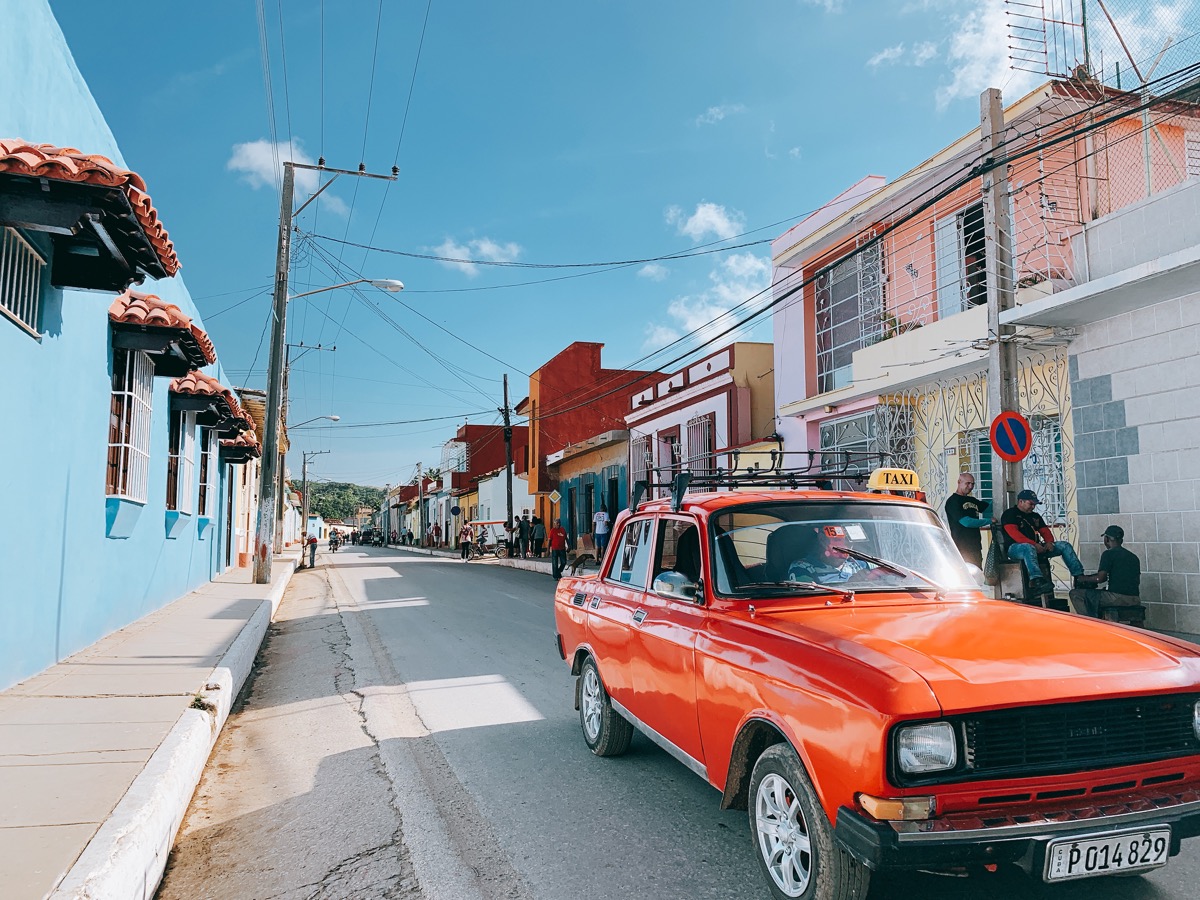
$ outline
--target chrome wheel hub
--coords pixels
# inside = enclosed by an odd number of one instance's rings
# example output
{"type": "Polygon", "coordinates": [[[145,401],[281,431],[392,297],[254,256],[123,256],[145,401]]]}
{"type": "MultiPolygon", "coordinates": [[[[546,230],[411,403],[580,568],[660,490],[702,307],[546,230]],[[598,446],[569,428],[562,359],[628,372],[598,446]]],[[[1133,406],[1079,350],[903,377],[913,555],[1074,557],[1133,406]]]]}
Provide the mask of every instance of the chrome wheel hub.
{"type": "Polygon", "coordinates": [[[598,739],[601,727],[602,699],[602,689],[595,669],[588,666],[583,675],[582,706],[582,724],[588,741],[594,741],[598,739]]]}
{"type": "Polygon", "coordinates": [[[755,800],[755,817],[758,845],[771,877],[777,887],[789,897],[798,897],[805,891],[812,876],[812,855],[810,838],[806,821],[795,792],[784,778],[776,774],[770,774],[760,783],[755,800]]]}

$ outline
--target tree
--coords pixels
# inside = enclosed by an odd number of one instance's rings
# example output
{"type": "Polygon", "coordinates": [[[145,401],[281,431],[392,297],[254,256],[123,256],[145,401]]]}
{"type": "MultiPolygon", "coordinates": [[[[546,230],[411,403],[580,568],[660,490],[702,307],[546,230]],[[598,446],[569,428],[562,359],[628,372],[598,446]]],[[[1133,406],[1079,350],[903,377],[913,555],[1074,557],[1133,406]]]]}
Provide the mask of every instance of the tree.
{"type": "Polygon", "coordinates": [[[376,510],[380,507],[385,493],[379,488],[348,483],[327,482],[317,483],[309,482],[309,506],[310,514],[319,515],[325,519],[344,519],[355,516],[361,507],[370,507],[376,510]]]}

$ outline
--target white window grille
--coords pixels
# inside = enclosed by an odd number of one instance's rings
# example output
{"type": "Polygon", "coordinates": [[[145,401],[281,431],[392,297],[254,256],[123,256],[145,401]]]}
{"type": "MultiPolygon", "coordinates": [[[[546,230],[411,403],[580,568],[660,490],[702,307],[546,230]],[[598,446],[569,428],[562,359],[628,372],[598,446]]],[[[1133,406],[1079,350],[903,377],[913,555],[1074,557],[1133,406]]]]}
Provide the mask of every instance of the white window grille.
{"type": "MultiPolygon", "coordinates": [[[[1031,416],[1030,421],[1032,429],[1032,450],[1021,465],[1024,487],[1035,492],[1041,502],[1036,511],[1049,523],[1067,522],[1066,484],[1063,461],[1063,439],[1058,416],[1031,416]]],[[[975,496],[994,503],[989,513],[997,519],[1004,510],[997,505],[994,496],[992,461],[992,450],[987,429],[978,429],[964,433],[968,471],[976,476],[975,496]]]]}
{"type": "Polygon", "coordinates": [[[883,333],[884,299],[882,254],[878,242],[863,247],[852,256],[818,274],[815,283],[815,306],[818,390],[823,393],[848,385],[851,379],[853,352],[880,341],[883,333]]]}
{"type": "MultiPolygon", "coordinates": [[[[709,414],[694,417],[687,422],[687,469],[695,475],[711,475],[715,473],[716,466],[714,436],[715,429],[713,416],[709,414]]],[[[710,488],[698,490],[712,490],[710,488]]]]}
{"type": "Polygon", "coordinates": [[[1200,177],[1200,134],[1187,134],[1185,138],[1186,173],[1188,178],[1200,177]]]}
{"type": "Polygon", "coordinates": [[[200,442],[199,483],[197,509],[197,514],[201,516],[211,516],[217,497],[219,448],[217,432],[214,428],[202,428],[200,442]]]}
{"type": "Polygon", "coordinates": [[[647,481],[650,467],[650,439],[648,434],[634,438],[630,443],[630,460],[631,486],[640,481],[647,481]]]}
{"type": "MultiPolygon", "coordinates": [[[[866,475],[877,463],[878,457],[872,458],[868,454],[880,454],[883,449],[879,437],[879,417],[875,409],[870,411],[823,422],[819,429],[822,471],[833,473],[843,473],[848,476],[866,475]]],[[[835,486],[854,490],[860,487],[856,482],[848,481],[835,486]]]]}
{"type": "Polygon", "coordinates": [[[42,274],[46,261],[38,251],[13,228],[0,228],[0,312],[34,336],[40,335],[40,314],[42,286],[42,274]]]}
{"type": "Polygon", "coordinates": [[[153,377],[153,366],[148,356],[140,352],[116,348],[113,352],[113,384],[110,406],[110,426],[107,481],[107,495],[145,503],[148,483],[153,377]]]}
{"type": "Polygon", "coordinates": [[[167,476],[166,509],[188,514],[193,512],[193,493],[192,488],[195,463],[195,442],[196,416],[195,412],[178,410],[172,413],[169,440],[169,454],[167,476]]]}
{"type": "Polygon", "coordinates": [[[985,303],[987,287],[983,204],[977,203],[937,221],[935,225],[935,254],[937,285],[938,317],[945,317],[985,303]]]}

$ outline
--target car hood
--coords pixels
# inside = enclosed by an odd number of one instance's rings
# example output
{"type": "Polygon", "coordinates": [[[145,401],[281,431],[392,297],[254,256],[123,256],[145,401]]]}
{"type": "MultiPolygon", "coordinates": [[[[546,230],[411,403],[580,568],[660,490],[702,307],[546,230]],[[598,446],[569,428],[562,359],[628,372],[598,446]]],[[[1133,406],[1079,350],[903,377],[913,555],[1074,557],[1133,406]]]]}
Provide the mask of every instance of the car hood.
{"type": "Polygon", "coordinates": [[[945,713],[1026,703],[1196,689],[1200,684],[1200,648],[1104,621],[1001,601],[942,602],[899,604],[863,604],[774,611],[759,609],[758,621],[807,641],[823,643],[869,662],[880,656],[911,669],[928,683],[945,713]]]}

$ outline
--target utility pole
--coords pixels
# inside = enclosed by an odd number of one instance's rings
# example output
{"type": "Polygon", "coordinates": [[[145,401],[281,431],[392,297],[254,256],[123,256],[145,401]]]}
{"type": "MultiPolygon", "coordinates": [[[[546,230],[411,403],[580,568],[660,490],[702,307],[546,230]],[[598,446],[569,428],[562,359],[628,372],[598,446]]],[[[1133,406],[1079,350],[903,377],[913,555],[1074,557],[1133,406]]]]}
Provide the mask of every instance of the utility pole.
{"type": "MultiPolygon", "coordinates": [[[[500,411],[503,417],[506,469],[506,521],[511,528],[513,525],[513,491],[512,487],[513,471],[512,436],[508,388],[508,376],[506,372],[503,377],[503,407],[500,411]]],[[[515,538],[515,526],[510,535],[515,538]]]]}
{"type": "Polygon", "coordinates": [[[254,583],[270,584],[277,515],[278,470],[283,466],[279,451],[283,394],[283,382],[292,223],[295,217],[340,175],[396,180],[399,170],[394,166],[391,176],[369,173],[361,163],[358,171],[326,168],[322,158],[316,166],[288,161],[283,163],[283,175],[273,303],[273,321],[263,444],[255,540],[254,583]],[[293,212],[295,175],[296,168],[334,175],[293,212]]]}
{"type": "Polygon", "coordinates": [[[418,517],[419,533],[417,536],[417,542],[418,546],[424,546],[425,542],[426,528],[425,504],[424,495],[424,484],[425,478],[422,463],[418,461],[417,466],[418,496],[418,517]]]}
{"type": "MultiPolygon", "coordinates": [[[[1006,166],[994,167],[997,154],[1003,141],[1004,115],[1000,90],[991,87],[981,95],[981,146],[984,165],[988,167],[982,178],[985,236],[986,288],[988,312],[989,358],[987,382],[990,420],[1005,411],[1019,411],[1017,348],[1013,339],[1015,327],[1000,324],[1001,313],[1015,306],[1015,286],[1013,276],[1009,189],[1006,166]]],[[[1023,485],[1021,465],[1004,461],[992,452],[993,510],[1010,509],[1023,485]]]]}
{"type": "Polygon", "coordinates": [[[390,483],[385,483],[385,495],[383,499],[384,507],[382,511],[383,535],[383,539],[382,543],[385,547],[390,545],[390,535],[391,531],[390,527],[391,513],[390,483]]]}
{"type": "MultiPolygon", "coordinates": [[[[327,450],[320,451],[302,452],[302,533],[308,531],[309,497],[307,486],[307,469],[309,458],[316,455],[320,455],[331,452],[327,450]]],[[[302,554],[304,549],[302,545],[302,554]]]]}
{"type": "MultiPolygon", "coordinates": [[[[304,348],[300,356],[312,350],[325,351],[336,351],[336,346],[326,348],[320,345],[306,345],[302,343],[297,344],[285,343],[281,405],[281,430],[286,431],[289,397],[290,351],[293,347],[304,348]]],[[[278,477],[278,490],[276,508],[276,519],[274,539],[274,551],[277,555],[282,552],[283,534],[283,520],[285,507],[286,485],[286,467],[283,453],[281,456],[278,477]]],[[[307,526],[306,518],[303,527],[307,526]]]]}

